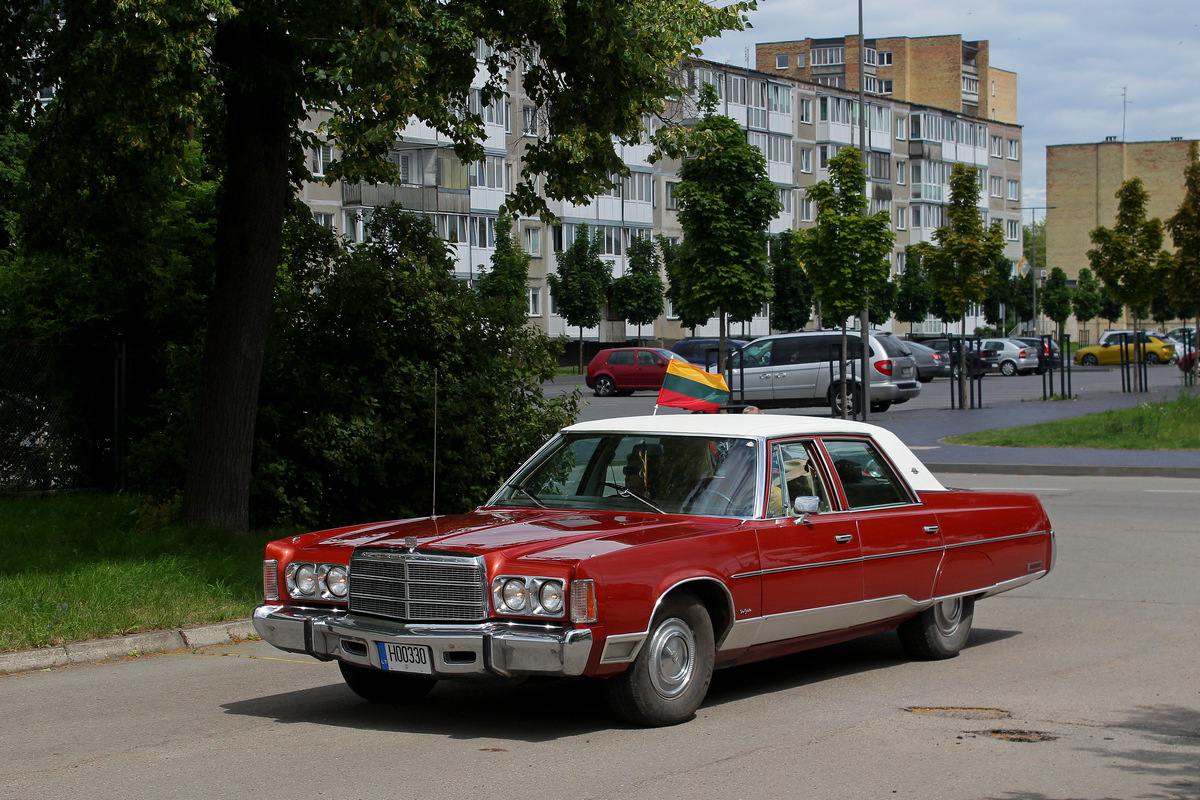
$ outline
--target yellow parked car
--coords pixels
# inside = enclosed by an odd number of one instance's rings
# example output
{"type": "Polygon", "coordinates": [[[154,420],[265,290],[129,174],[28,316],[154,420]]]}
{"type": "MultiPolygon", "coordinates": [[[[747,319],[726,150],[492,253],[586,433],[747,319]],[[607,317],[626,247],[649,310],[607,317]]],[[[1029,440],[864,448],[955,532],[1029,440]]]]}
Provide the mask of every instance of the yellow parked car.
{"type": "MultiPolygon", "coordinates": [[[[1097,345],[1082,348],[1077,351],[1074,357],[1074,364],[1086,366],[1116,364],[1134,360],[1136,353],[1132,331],[1109,331],[1102,335],[1097,345]]],[[[1171,362],[1176,354],[1174,346],[1144,332],[1139,330],[1143,360],[1152,364],[1171,362]]]]}

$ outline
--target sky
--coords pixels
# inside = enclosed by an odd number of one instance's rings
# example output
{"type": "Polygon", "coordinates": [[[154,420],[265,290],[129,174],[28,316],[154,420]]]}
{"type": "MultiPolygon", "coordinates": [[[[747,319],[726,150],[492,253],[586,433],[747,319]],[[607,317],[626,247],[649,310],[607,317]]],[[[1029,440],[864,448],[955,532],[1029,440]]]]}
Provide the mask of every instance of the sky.
{"type": "MultiPolygon", "coordinates": [[[[1110,135],[1129,141],[1157,141],[1180,137],[1200,140],[1200,0],[1156,0],[1149,2],[1102,0],[1011,0],[983,3],[972,0],[923,0],[919,2],[863,0],[864,37],[960,35],[966,40],[989,40],[991,66],[1018,73],[1018,121],[1023,127],[1023,203],[1026,208],[1045,206],[1045,154],[1047,145],[1100,142],[1110,135]]],[[[858,4],[844,0],[759,0],[758,9],[749,13],[751,28],[706,41],[702,47],[705,59],[746,66],[746,48],[753,67],[755,43],[853,35],[858,33],[858,4]]]]}

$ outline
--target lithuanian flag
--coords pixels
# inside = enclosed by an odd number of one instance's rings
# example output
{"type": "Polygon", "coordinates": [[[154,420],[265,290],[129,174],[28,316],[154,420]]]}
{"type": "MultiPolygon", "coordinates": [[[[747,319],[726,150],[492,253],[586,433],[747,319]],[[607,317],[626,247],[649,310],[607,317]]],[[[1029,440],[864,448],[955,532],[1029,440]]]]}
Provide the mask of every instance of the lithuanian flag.
{"type": "Polygon", "coordinates": [[[723,375],[710,373],[683,360],[670,359],[657,402],[661,406],[679,407],[711,413],[715,413],[721,405],[728,402],[730,392],[723,375]]]}

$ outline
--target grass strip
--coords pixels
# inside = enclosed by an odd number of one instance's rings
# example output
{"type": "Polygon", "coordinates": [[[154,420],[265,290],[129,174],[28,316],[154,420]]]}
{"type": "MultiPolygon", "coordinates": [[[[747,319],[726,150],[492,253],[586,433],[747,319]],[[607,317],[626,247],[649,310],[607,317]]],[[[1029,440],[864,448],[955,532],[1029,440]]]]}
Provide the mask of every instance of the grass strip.
{"type": "Polygon", "coordinates": [[[988,446],[1164,450],[1200,450],[1200,397],[1181,392],[1178,399],[1144,403],[1136,407],[1018,427],[957,435],[946,439],[947,443],[988,446]]]}
{"type": "Polygon", "coordinates": [[[0,499],[0,564],[0,651],[25,649],[122,634],[245,618],[261,600],[261,558],[265,542],[291,534],[292,530],[256,531],[244,537],[171,525],[139,525],[139,498],[121,495],[79,494],[71,495],[0,499]]]}

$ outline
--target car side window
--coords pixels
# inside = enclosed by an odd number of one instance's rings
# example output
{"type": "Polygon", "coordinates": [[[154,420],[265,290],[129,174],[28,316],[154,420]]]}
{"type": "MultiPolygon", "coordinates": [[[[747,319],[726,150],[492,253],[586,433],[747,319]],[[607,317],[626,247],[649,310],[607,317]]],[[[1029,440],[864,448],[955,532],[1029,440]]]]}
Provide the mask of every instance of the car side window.
{"type": "Polygon", "coordinates": [[[800,442],[778,443],[773,446],[769,484],[767,516],[776,518],[793,516],[793,508],[796,497],[815,496],[819,498],[818,512],[827,512],[831,509],[828,492],[816,466],[818,462],[811,444],[800,442]]]}
{"type": "Polygon", "coordinates": [[[746,346],[741,352],[744,367],[749,368],[768,366],[770,363],[772,348],[775,340],[769,340],[761,342],[756,342],[746,346]]]}
{"type": "Polygon", "coordinates": [[[863,509],[911,503],[904,485],[872,444],[862,440],[824,440],[823,443],[833,465],[850,509],[863,509]]]}
{"type": "Polygon", "coordinates": [[[610,365],[625,365],[630,366],[634,364],[634,356],[633,351],[628,351],[622,350],[611,353],[607,363],[610,365]]]}

